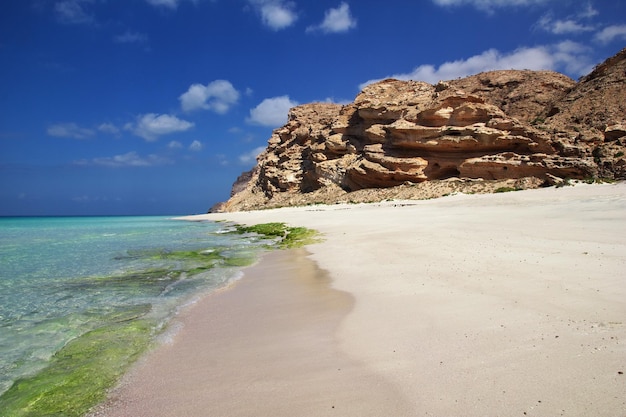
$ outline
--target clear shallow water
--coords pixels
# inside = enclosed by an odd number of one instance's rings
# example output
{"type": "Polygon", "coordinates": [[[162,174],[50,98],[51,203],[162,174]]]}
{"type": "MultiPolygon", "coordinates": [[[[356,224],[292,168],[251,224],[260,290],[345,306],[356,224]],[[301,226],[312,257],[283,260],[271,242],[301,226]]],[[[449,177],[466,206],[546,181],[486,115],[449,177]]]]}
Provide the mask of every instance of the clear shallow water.
{"type": "Polygon", "coordinates": [[[33,377],[45,372],[56,354],[72,341],[112,325],[140,320],[149,326],[137,326],[137,333],[151,331],[151,338],[178,308],[199,293],[221,287],[237,276],[239,266],[250,260],[259,249],[258,238],[222,233],[229,225],[206,222],[175,221],[167,217],[58,217],[54,218],[0,218],[0,404],[11,386],[17,379],[33,377]]]}

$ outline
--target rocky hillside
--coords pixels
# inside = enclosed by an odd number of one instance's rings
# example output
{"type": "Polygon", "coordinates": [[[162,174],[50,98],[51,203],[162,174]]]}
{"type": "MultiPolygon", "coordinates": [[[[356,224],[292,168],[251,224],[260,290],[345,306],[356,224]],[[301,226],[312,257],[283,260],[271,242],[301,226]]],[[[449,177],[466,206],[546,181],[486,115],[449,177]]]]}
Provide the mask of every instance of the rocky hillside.
{"type": "Polygon", "coordinates": [[[554,184],[565,179],[586,179],[597,178],[626,179],[626,48],[577,82],[559,73],[547,71],[493,71],[434,85],[416,81],[385,80],[368,86],[348,105],[313,103],[292,108],[286,125],[274,131],[255,168],[237,179],[230,200],[215,207],[212,211],[231,211],[319,203],[374,201],[392,198],[409,199],[436,197],[452,192],[491,192],[504,188],[522,189],[554,184]]]}

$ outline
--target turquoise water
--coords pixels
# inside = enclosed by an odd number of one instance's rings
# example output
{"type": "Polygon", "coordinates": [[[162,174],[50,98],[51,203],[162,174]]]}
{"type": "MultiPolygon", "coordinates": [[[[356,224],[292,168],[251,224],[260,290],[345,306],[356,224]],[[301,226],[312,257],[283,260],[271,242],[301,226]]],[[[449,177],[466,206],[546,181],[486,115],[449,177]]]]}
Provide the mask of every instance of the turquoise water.
{"type": "Polygon", "coordinates": [[[38,374],[45,373],[51,362],[71,342],[113,324],[139,320],[148,323],[152,338],[182,304],[187,303],[199,294],[225,285],[238,276],[240,266],[253,258],[258,249],[258,238],[224,233],[229,225],[207,222],[184,222],[165,217],[59,217],[55,218],[0,218],[0,405],[4,394],[19,395],[9,391],[17,380],[36,378],[38,374]]]}

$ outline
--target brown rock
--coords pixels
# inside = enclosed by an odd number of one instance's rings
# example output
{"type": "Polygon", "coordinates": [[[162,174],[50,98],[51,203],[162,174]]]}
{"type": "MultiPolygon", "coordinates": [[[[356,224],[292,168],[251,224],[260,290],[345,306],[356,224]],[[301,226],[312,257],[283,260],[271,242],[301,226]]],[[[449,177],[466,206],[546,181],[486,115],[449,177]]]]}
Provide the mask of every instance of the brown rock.
{"type": "Polygon", "coordinates": [[[528,188],[557,183],[559,178],[575,178],[604,177],[626,179],[626,84],[626,49],[599,66],[578,83],[561,74],[548,71],[494,71],[432,85],[416,81],[385,80],[368,86],[348,105],[317,103],[298,106],[291,110],[287,124],[273,132],[266,149],[258,158],[258,165],[235,182],[230,200],[215,210],[229,211],[317,202],[358,201],[374,201],[386,198],[426,198],[457,191],[476,192],[491,192],[498,187],[528,188]]]}
{"type": "Polygon", "coordinates": [[[591,160],[550,156],[543,154],[521,155],[513,153],[504,153],[469,159],[463,162],[459,168],[461,177],[492,180],[512,178],[534,177],[546,180],[548,176],[566,178],[583,178],[592,177],[596,174],[597,169],[591,160]]]}

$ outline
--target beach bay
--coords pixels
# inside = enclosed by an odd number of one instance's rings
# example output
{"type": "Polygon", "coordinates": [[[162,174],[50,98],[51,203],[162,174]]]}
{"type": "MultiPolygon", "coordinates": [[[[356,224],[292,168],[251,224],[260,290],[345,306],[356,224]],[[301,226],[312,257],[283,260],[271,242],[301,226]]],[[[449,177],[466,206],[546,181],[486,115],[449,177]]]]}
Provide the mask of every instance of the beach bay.
{"type": "Polygon", "coordinates": [[[268,415],[320,416],[325,415],[511,415],[623,415],[626,410],[624,372],[626,352],[626,284],[623,271],[626,264],[626,185],[582,185],[489,195],[457,195],[428,201],[397,201],[359,205],[343,204],[197,216],[189,220],[226,220],[248,225],[278,221],[319,230],[324,241],[306,247],[321,277],[327,275],[325,295],[335,294],[340,305],[329,309],[312,290],[303,294],[313,304],[280,303],[278,295],[288,293],[287,285],[258,279],[262,274],[289,277],[293,286],[302,275],[273,258],[261,262],[265,272],[247,269],[242,280],[226,291],[207,297],[187,311],[179,323],[191,333],[179,332],[171,343],[147,356],[128,376],[98,415],[123,415],[124,406],[137,411],[155,402],[171,403],[173,408],[147,415],[175,415],[191,403],[205,415],[268,415]],[[300,321],[318,323],[307,328],[306,344],[329,361],[351,371],[341,380],[319,363],[319,357],[293,347],[300,321]],[[225,329],[205,314],[221,302],[220,317],[230,317],[239,324],[225,329]],[[262,298],[266,307],[257,311],[248,306],[251,298],[262,298]],[[227,351],[231,362],[220,362],[219,357],[227,351]],[[266,312],[271,321],[255,321],[266,312]],[[265,356],[273,347],[281,354],[265,356]],[[252,297],[250,280],[257,286],[252,297]]]}

